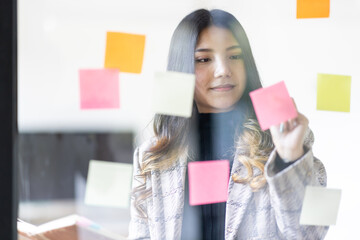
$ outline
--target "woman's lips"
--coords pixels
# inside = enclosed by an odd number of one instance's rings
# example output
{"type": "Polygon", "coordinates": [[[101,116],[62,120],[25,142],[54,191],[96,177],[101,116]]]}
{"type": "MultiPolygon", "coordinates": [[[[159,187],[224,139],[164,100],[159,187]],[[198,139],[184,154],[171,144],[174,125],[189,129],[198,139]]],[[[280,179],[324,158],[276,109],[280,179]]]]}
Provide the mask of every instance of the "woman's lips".
{"type": "Polygon", "coordinates": [[[209,88],[212,90],[220,92],[224,92],[232,90],[235,86],[236,85],[228,84],[222,84],[224,85],[219,85],[215,87],[209,88]]]}

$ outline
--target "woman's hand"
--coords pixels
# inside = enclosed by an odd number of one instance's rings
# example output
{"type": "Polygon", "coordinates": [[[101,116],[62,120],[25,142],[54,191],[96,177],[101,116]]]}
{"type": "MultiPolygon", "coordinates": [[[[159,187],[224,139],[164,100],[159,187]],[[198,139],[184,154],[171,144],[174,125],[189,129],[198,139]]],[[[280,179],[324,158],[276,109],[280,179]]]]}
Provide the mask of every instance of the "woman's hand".
{"type": "Polygon", "coordinates": [[[279,155],[284,161],[289,162],[293,161],[299,158],[304,154],[304,150],[303,146],[304,144],[305,136],[308,126],[309,121],[304,115],[298,112],[298,116],[295,118],[288,121],[284,122],[277,126],[271,126],[270,131],[272,136],[273,142],[279,155]]]}

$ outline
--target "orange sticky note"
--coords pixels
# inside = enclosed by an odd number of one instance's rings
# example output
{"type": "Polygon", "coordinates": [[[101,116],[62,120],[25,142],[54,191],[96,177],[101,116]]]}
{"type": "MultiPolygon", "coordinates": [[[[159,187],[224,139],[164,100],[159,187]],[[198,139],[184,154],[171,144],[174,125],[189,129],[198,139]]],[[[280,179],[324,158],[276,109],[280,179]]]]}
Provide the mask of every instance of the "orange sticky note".
{"type": "Polygon", "coordinates": [[[107,32],[106,48],[105,57],[105,68],[114,68],[119,69],[120,72],[137,73],[141,73],[145,44],[145,35],[130,34],[126,33],[114,32],[107,32]]]}
{"type": "Polygon", "coordinates": [[[80,92],[80,105],[81,109],[98,109],[115,108],[119,108],[119,71],[116,69],[83,69],[79,70],[80,92]]]}
{"type": "Polygon", "coordinates": [[[297,0],[297,18],[327,18],[329,17],[330,7],[330,0],[297,0]]]}
{"type": "Polygon", "coordinates": [[[193,206],[194,205],[199,205],[215,203],[223,202],[227,201],[228,195],[229,170],[229,160],[214,160],[212,161],[204,161],[192,162],[188,163],[189,189],[189,204],[193,206]]]}

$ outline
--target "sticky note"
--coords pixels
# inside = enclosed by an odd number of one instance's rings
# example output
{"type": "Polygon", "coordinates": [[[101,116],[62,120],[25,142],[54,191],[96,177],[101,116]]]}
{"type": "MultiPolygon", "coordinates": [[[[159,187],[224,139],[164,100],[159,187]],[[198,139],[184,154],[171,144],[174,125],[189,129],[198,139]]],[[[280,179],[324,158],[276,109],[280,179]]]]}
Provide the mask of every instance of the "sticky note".
{"type": "Polygon", "coordinates": [[[117,69],[85,69],[79,70],[80,92],[80,105],[81,109],[98,109],[115,108],[119,108],[119,73],[117,69]]]}
{"type": "Polygon", "coordinates": [[[194,205],[200,205],[223,202],[227,200],[228,196],[229,170],[229,160],[214,160],[212,161],[202,161],[192,162],[188,163],[189,190],[189,204],[193,206],[194,205]]]}
{"type": "Polygon", "coordinates": [[[91,160],[89,166],[87,181],[86,186],[85,200],[85,204],[91,205],[111,207],[128,208],[130,200],[131,187],[132,177],[132,164],[119,163],[115,162],[108,162],[95,160],[91,160]]]}
{"type": "Polygon", "coordinates": [[[284,81],[275,84],[268,87],[255,90],[249,93],[261,128],[262,130],[266,130],[270,128],[270,126],[279,124],[290,119],[297,117],[297,111],[295,106],[286,88],[284,81]]]}
{"type": "Polygon", "coordinates": [[[120,72],[135,73],[141,73],[143,61],[144,52],[145,44],[145,35],[141,35],[125,33],[117,32],[107,32],[106,46],[105,57],[105,68],[117,68],[120,72]]]}
{"type": "Polygon", "coordinates": [[[190,117],[192,112],[195,84],[195,75],[191,74],[175,72],[169,72],[156,72],[154,76],[153,87],[153,111],[160,114],[171,115],[183,117],[190,117]]]}
{"type": "Polygon", "coordinates": [[[300,225],[313,225],[324,226],[335,225],[336,223],[341,196],[341,190],[337,189],[332,189],[321,187],[307,186],[305,190],[305,194],[300,219],[300,225]]]}
{"type": "Polygon", "coordinates": [[[330,7],[330,0],[297,0],[297,18],[327,18],[329,17],[330,7]]]}
{"type": "Polygon", "coordinates": [[[350,104],[351,82],[351,76],[336,75],[328,74],[318,74],[317,85],[317,110],[337,111],[346,112],[350,112],[350,104]]]}

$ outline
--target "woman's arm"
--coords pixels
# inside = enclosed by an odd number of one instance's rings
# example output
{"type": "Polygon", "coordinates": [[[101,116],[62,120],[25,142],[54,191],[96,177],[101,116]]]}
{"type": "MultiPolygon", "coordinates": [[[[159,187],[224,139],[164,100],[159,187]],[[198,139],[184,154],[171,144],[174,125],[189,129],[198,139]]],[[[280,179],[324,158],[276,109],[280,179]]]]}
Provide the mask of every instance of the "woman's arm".
{"type": "Polygon", "coordinates": [[[323,164],[313,156],[311,149],[306,152],[304,156],[291,165],[280,172],[276,173],[272,171],[276,152],[274,151],[265,167],[265,175],[269,185],[270,201],[275,213],[276,221],[279,231],[279,235],[286,239],[324,239],[329,227],[318,226],[300,225],[300,215],[306,186],[326,186],[326,172],[323,164]]]}
{"type": "MultiPolygon", "coordinates": [[[[300,225],[300,215],[306,186],[326,186],[326,171],[321,161],[314,157],[312,151],[311,146],[304,144],[308,146],[304,148],[305,154],[297,160],[282,170],[277,169],[275,162],[277,153],[276,150],[274,150],[265,166],[265,176],[269,185],[270,198],[271,204],[274,210],[277,224],[279,231],[279,235],[284,239],[324,239],[329,227],[321,226],[300,225]]],[[[308,134],[312,135],[310,130],[308,134]]],[[[304,142],[307,143],[307,138],[304,142]]]]}
{"type": "Polygon", "coordinates": [[[284,239],[323,239],[328,231],[328,226],[320,226],[300,225],[300,217],[306,186],[326,186],[326,171],[321,161],[315,158],[312,153],[313,135],[308,126],[309,121],[303,114],[299,113],[297,117],[286,122],[279,126],[272,126],[270,129],[275,148],[265,166],[265,176],[269,185],[270,201],[275,213],[276,221],[279,231],[279,235],[284,239]],[[276,157],[278,154],[283,164],[276,163],[276,157]]]}

